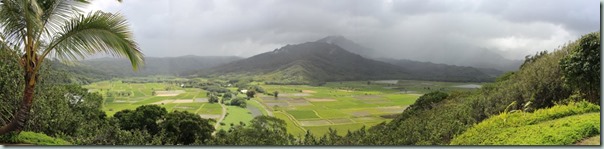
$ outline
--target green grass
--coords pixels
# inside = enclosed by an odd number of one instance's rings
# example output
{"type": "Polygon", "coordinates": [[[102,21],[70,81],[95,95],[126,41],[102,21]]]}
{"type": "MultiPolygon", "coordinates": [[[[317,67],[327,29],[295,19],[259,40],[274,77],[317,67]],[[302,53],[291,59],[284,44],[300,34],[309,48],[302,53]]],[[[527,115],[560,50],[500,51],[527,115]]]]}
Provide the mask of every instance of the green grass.
{"type": "Polygon", "coordinates": [[[268,114],[268,113],[263,106],[258,103],[256,99],[254,99],[246,102],[248,106],[252,106],[255,107],[260,110],[263,115],[267,116],[268,114]]]}
{"type": "Polygon", "coordinates": [[[316,109],[318,110],[314,110],[323,118],[344,118],[349,117],[349,115],[341,112],[339,110],[331,109],[316,109]]]}
{"type": "MultiPolygon", "coordinates": [[[[360,128],[365,125],[369,126],[378,124],[389,120],[390,119],[381,118],[380,115],[397,113],[401,110],[395,112],[382,109],[384,107],[398,106],[403,107],[413,104],[420,95],[416,92],[413,94],[402,94],[399,89],[393,89],[396,87],[404,87],[398,84],[392,85],[372,83],[368,85],[366,81],[345,81],[343,82],[329,82],[323,86],[293,85],[261,85],[268,92],[280,91],[280,97],[301,98],[306,98],[331,99],[336,100],[327,102],[314,101],[309,105],[282,107],[278,108],[275,116],[286,121],[293,125],[295,122],[303,120],[325,120],[330,119],[349,118],[352,122],[345,124],[336,124],[324,126],[314,126],[304,127],[312,131],[313,134],[320,136],[327,132],[330,126],[337,126],[337,130],[341,130],[340,134],[345,133],[347,129],[355,130],[360,128]],[[367,113],[367,117],[359,117],[354,114],[356,112],[367,113]],[[297,93],[305,93],[310,96],[291,96],[297,93]],[[374,96],[374,98],[366,98],[361,96],[374,96]],[[293,116],[291,120],[285,114],[293,116]],[[277,113],[284,112],[281,114],[277,113]]],[[[291,134],[305,134],[299,126],[288,126],[288,131],[295,131],[291,134]]],[[[431,82],[443,85],[459,85],[456,83],[449,83],[431,82]]],[[[418,85],[418,87],[431,86],[429,85],[418,85]]],[[[266,102],[261,99],[257,100],[261,102],[266,102]]]]}
{"type": "Polygon", "coordinates": [[[24,144],[43,145],[71,145],[71,143],[67,141],[61,139],[48,136],[46,134],[40,133],[31,132],[27,131],[23,131],[16,135],[9,135],[1,136],[0,138],[0,142],[3,142],[17,144],[24,144]]]}
{"type": "Polygon", "coordinates": [[[390,94],[383,96],[387,99],[393,102],[394,105],[412,105],[420,96],[421,95],[409,94],[390,94]]]}
{"type": "Polygon", "coordinates": [[[197,111],[197,114],[222,114],[222,107],[217,103],[212,103],[214,104],[207,103],[209,104],[205,104],[202,108],[197,111]]]}
{"type": "Polygon", "coordinates": [[[286,123],[287,131],[291,134],[297,137],[298,136],[303,136],[306,132],[302,128],[297,126],[293,120],[288,117],[285,113],[279,112],[275,112],[273,113],[275,117],[284,120],[286,123]]]}
{"type": "Polygon", "coordinates": [[[560,105],[547,109],[538,110],[533,113],[526,113],[522,112],[512,113],[504,113],[490,118],[474,126],[452,140],[450,144],[457,145],[502,145],[506,144],[527,145],[566,145],[574,143],[584,138],[598,134],[600,134],[600,107],[586,102],[580,102],[576,103],[571,103],[567,105],[560,105]]]}
{"type": "MultiPolygon", "coordinates": [[[[110,116],[119,111],[126,109],[130,109],[132,110],[142,105],[150,104],[164,100],[173,99],[187,99],[202,98],[206,96],[206,92],[200,89],[194,88],[181,88],[173,84],[157,83],[123,83],[120,79],[98,82],[83,86],[90,90],[101,94],[105,98],[103,108],[106,114],[110,116]],[[186,92],[173,97],[168,97],[152,96],[153,90],[160,91],[164,90],[170,86],[173,90],[184,90],[186,92]],[[130,92],[131,96],[119,96],[107,97],[109,93],[115,93],[118,92],[130,92]],[[118,102],[120,101],[128,101],[126,102],[118,102]]],[[[172,111],[177,104],[169,104],[165,105],[159,105],[165,107],[168,111],[172,111]]],[[[200,104],[199,104],[193,109],[175,109],[177,110],[193,112],[196,112],[200,104]]],[[[169,79],[180,79],[178,78],[167,78],[169,79]]],[[[125,78],[128,79],[138,79],[136,78],[125,78]]],[[[209,110],[213,114],[213,110],[209,110]]],[[[165,78],[158,78],[161,79],[167,79],[165,78]]]]}
{"type": "Polygon", "coordinates": [[[319,118],[313,110],[288,110],[287,112],[295,118],[300,120],[301,119],[310,119],[319,118]]]}
{"type": "Polygon", "coordinates": [[[243,108],[236,106],[227,106],[227,112],[228,114],[222,122],[226,125],[220,127],[223,128],[221,129],[227,130],[231,128],[230,124],[239,125],[241,121],[247,125],[249,125],[251,120],[253,119],[253,117],[249,111],[245,108],[243,108]]]}

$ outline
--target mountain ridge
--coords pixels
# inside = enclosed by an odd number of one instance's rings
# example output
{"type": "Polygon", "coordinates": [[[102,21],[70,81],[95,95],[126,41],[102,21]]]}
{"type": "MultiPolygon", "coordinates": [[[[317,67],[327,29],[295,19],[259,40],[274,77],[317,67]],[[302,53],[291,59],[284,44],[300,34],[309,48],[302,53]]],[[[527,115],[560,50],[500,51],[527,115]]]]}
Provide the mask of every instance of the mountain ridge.
{"type": "Polygon", "coordinates": [[[300,82],[309,83],[307,82],[338,81],[349,80],[386,78],[397,79],[408,78],[410,73],[403,68],[390,64],[365,58],[357,54],[352,53],[336,45],[322,42],[308,42],[294,45],[288,45],[278,49],[253,56],[249,58],[204,70],[200,73],[204,76],[216,77],[217,76],[234,76],[234,74],[250,74],[259,75],[255,78],[264,78],[268,81],[286,82],[294,80],[300,82]],[[286,74],[290,73],[299,74],[306,71],[302,76],[292,76],[288,75],[280,78],[290,78],[275,80],[265,75],[270,74],[286,74]],[[281,70],[295,70],[300,72],[296,73],[290,71],[282,72],[278,72],[281,70]]]}

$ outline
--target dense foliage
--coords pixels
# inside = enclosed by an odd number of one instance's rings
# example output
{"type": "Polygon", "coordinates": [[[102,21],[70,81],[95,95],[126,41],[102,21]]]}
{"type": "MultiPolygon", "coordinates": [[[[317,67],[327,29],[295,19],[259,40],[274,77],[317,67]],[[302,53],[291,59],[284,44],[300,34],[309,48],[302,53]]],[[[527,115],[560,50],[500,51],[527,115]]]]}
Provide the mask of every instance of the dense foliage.
{"type": "Polygon", "coordinates": [[[204,144],[211,139],[211,134],[214,130],[214,126],[210,125],[210,120],[202,118],[195,114],[185,111],[183,112],[179,111],[175,111],[166,115],[166,117],[160,124],[162,129],[161,133],[162,139],[162,144],[166,144],[179,145],[177,144],[186,145],[196,143],[204,144]]]}
{"type": "Polygon", "coordinates": [[[280,119],[274,117],[264,116],[258,116],[251,120],[251,124],[247,126],[239,125],[233,127],[227,132],[223,130],[219,131],[214,138],[211,144],[224,145],[292,145],[292,142],[295,140],[293,136],[289,134],[286,129],[286,125],[284,121],[280,119]]]}
{"type": "Polygon", "coordinates": [[[38,133],[26,131],[18,134],[11,134],[4,136],[0,136],[0,141],[8,143],[28,144],[43,145],[71,145],[71,143],[61,139],[51,137],[41,133],[38,133]]]}
{"type": "Polygon", "coordinates": [[[560,61],[560,63],[564,76],[565,81],[573,88],[577,88],[579,92],[583,94],[585,98],[595,103],[599,103],[601,99],[600,98],[601,57],[600,34],[599,32],[595,32],[583,36],[579,41],[578,45],[571,49],[571,54],[565,58],[560,61]]]}
{"type": "Polygon", "coordinates": [[[230,105],[238,106],[244,108],[247,106],[246,101],[247,99],[242,97],[238,97],[236,98],[231,100],[229,104],[230,105]]]}
{"type": "Polygon", "coordinates": [[[576,103],[572,102],[567,105],[559,105],[551,108],[538,110],[533,113],[523,112],[503,113],[485,120],[469,129],[451,141],[452,145],[485,145],[510,144],[533,145],[566,145],[574,143],[584,138],[600,134],[600,114],[600,107],[596,105],[586,102],[580,102],[576,103]]]}
{"type": "Polygon", "coordinates": [[[165,108],[155,105],[145,105],[138,107],[133,111],[128,109],[120,111],[114,114],[113,117],[118,120],[121,129],[126,130],[144,129],[152,135],[157,134],[160,130],[159,125],[157,124],[159,120],[163,119],[166,115],[168,113],[165,108]]]}

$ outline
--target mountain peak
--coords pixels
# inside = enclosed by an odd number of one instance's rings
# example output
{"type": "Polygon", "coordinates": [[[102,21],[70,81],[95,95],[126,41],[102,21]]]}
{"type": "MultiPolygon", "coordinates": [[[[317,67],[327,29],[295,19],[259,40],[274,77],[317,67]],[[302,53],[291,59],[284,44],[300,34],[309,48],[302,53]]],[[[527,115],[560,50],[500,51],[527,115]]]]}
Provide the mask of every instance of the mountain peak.
{"type": "Polygon", "coordinates": [[[321,42],[336,45],[342,48],[347,51],[360,55],[364,57],[375,57],[375,51],[369,48],[360,45],[351,40],[348,39],[343,36],[339,35],[331,35],[333,36],[328,36],[324,38],[318,40],[315,42],[321,42]]]}
{"type": "Polygon", "coordinates": [[[342,42],[353,42],[349,40],[344,37],[345,36],[339,35],[331,35],[326,37],[325,37],[321,39],[317,40],[317,42],[323,42],[332,44],[342,42]]]}

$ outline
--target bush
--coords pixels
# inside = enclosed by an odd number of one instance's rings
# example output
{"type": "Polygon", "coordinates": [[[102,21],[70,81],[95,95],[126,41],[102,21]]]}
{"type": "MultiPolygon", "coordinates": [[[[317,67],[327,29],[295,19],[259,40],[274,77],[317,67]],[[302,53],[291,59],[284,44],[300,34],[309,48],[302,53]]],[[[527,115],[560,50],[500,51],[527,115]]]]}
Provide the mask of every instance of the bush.
{"type": "Polygon", "coordinates": [[[520,112],[510,113],[503,113],[497,116],[492,117],[472,127],[460,135],[454,138],[451,142],[452,145],[493,145],[497,144],[534,145],[560,145],[571,144],[584,138],[598,134],[600,134],[600,124],[599,113],[594,113],[600,111],[600,107],[586,102],[580,102],[576,103],[572,102],[567,105],[558,105],[551,108],[538,110],[533,113],[520,112]]]}
{"type": "Polygon", "coordinates": [[[232,100],[231,99],[230,105],[238,106],[244,108],[246,108],[246,99],[241,97],[238,97],[236,98],[232,100]]]}
{"type": "Polygon", "coordinates": [[[5,135],[0,138],[1,142],[13,143],[18,144],[24,144],[45,145],[71,145],[71,143],[61,139],[51,137],[41,133],[30,132],[28,131],[24,131],[18,134],[11,134],[5,135]]]}

